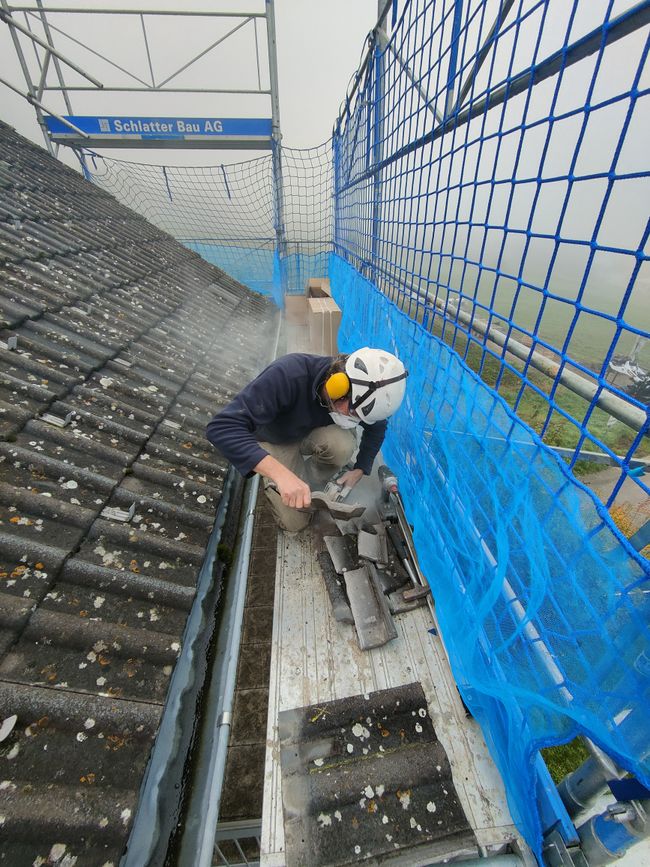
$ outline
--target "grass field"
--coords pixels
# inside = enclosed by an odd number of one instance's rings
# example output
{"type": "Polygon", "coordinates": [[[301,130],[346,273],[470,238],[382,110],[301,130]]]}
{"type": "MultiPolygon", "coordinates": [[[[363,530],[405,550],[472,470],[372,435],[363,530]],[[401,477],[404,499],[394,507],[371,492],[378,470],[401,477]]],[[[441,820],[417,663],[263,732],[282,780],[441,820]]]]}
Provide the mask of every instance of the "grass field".
{"type": "Polygon", "coordinates": [[[576,769],[589,757],[589,753],[584,744],[581,738],[577,738],[572,741],[563,745],[542,749],[541,753],[547,766],[553,780],[556,785],[569,773],[576,769]]]}
{"type": "MultiPolygon", "coordinates": [[[[488,342],[487,347],[482,344],[483,337],[470,338],[452,323],[443,328],[439,316],[432,332],[455,349],[471,369],[478,373],[487,385],[494,388],[523,421],[539,434],[543,432],[543,441],[550,446],[573,449],[577,446],[582,434],[580,428],[584,423],[587,435],[581,446],[581,450],[603,453],[600,442],[611,449],[615,454],[625,456],[633,443],[637,433],[599,408],[594,409],[586,423],[585,417],[590,405],[585,399],[559,384],[556,388],[553,397],[554,408],[548,401],[554,382],[542,372],[530,367],[526,371],[524,362],[507,353],[505,359],[512,369],[505,366],[501,347],[488,342]]],[[[598,467],[591,460],[578,460],[572,469],[577,476],[593,472],[598,467]]],[[[650,456],[650,438],[646,437],[635,450],[634,457],[638,459],[650,456]]]]}

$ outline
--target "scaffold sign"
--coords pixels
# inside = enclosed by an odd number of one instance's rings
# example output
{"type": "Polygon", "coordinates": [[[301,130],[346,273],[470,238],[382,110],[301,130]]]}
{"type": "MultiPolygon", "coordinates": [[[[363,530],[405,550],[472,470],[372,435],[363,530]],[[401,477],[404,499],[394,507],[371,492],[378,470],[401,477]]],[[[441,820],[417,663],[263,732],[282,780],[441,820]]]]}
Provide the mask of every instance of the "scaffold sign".
{"type": "Polygon", "coordinates": [[[50,116],[45,119],[50,139],[65,144],[77,144],[86,146],[123,147],[172,147],[178,145],[200,147],[234,147],[265,148],[270,146],[272,127],[271,118],[224,118],[101,116],[68,116],[60,118],[50,116]]]}

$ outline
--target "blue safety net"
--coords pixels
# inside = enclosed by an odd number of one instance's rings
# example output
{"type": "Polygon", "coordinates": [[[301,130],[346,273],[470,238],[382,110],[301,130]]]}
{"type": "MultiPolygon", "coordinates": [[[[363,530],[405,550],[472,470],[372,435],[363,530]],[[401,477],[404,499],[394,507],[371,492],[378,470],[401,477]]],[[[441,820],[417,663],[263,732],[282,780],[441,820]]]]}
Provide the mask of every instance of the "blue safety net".
{"type": "Polygon", "coordinates": [[[330,143],[303,152],[290,149],[238,164],[195,167],[144,166],[94,157],[91,178],[216,265],[281,304],[286,293],[303,293],[307,278],[328,276],[344,314],[340,342],[343,352],[365,344],[395,350],[410,370],[405,404],[390,424],[385,457],[397,472],[451,663],[464,699],[481,725],[506,786],[513,817],[539,857],[543,832],[556,820],[537,750],[584,734],[650,786],[650,563],[629,537],[649,518],[650,278],[648,255],[650,160],[648,33],[650,3],[598,0],[408,0],[393,4],[371,35],[362,64],[352,79],[330,143]]]}
{"type": "Polygon", "coordinates": [[[546,818],[537,750],[585,734],[648,785],[650,781],[650,567],[613,520],[614,509],[629,500],[648,510],[647,484],[650,309],[647,256],[649,183],[648,94],[648,2],[629,8],[623,3],[416,0],[401,4],[389,35],[379,26],[349,92],[334,134],[334,247],[329,276],[344,314],[340,346],[346,352],[363,343],[396,351],[410,370],[405,406],[391,422],[385,455],[398,476],[453,668],[466,703],[480,722],[506,785],[513,816],[539,858],[546,818]]]}
{"type": "Polygon", "coordinates": [[[410,373],[405,405],[391,422],[383,456],[399,476],[421,565],[431,585],[442,632],[463,698],[483,727],[505,782],[513,817],[538,854],[542,836],[536,796],[536,749],[569,740],[580,733],[589,735],[622,764],[649,782],[650,708],[650,604],[648,563],[629,552],[602,504],[572,477],[570,470],[477,374],[445,343],[407,315],[341,258],[334,257],[329,276],[345,312],[339,347],[348,352],[362,342],[389,349],[405,359],[410,373]]]}
{"type": "Polygon", "coordinates": [[[326,275],[332,244],[332,171],[331,146],[329,142],[307,150],[282,148],[277,165],[282,180],[281,195],[276,193],[280,186],[274,184],[274,162],[271,154],[242,162],[203,166],[154,165],[113,159],[88,151],[85,158],[86,170],[91,180],[237,280],[262,294],[269,295],[282,307],[285,294],[301,294],[309,277],[326,275]]]}

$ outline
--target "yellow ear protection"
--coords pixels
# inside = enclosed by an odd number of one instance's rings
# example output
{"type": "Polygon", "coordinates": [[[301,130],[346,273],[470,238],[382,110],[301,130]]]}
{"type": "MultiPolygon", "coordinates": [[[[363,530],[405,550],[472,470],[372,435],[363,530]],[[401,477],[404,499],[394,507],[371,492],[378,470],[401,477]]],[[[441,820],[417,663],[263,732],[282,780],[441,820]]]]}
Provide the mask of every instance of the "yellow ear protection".
{"type": "Polygon", "coordinates": [[[325,383],[325,390],[327,394],[332,401],[338,400],[346,396],[350,390],[351,386],[349,378],[345,372],[336,372],[329,377],[325,383]]]}

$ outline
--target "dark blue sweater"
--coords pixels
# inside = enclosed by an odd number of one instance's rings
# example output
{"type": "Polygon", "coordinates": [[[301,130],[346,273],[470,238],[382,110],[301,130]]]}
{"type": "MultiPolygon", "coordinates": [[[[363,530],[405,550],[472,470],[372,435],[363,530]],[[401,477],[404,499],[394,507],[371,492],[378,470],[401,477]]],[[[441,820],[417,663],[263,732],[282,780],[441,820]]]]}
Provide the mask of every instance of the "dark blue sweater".
{"type": "MultiPolygon", "coordinates": [[[[207,427],[207,438],[234,466],[243,476],[251,475],[253,469],[268,453],[258,444],[263,441],[279,444],[299,442],[314,429],[334,423],[319,399],[319,392],[332,361],[331,357],[294,353],[279,358],[266,368],[235,397],[232,402],[214,416],[207,427]]],[[[384,439],[387,421],[379,421],[372,425],[361,423],[363,434],[355,466],[368,475],[384,439]]]]}

